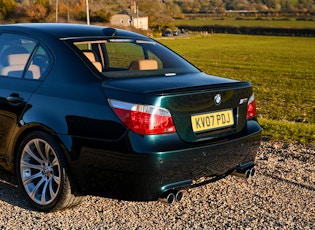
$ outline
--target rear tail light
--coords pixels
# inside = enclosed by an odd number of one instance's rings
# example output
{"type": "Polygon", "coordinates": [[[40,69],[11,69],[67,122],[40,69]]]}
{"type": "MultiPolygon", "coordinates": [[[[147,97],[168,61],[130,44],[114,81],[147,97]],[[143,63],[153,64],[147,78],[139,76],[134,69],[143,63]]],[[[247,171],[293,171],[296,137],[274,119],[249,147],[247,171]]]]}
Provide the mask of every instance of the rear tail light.
{"type": "Polygon", "coordinates": [[[252,119],[256,117],[257,116],[256,107],[255,98],[253,93],[252,96],[249,98],[247,107],[247,111],[246,118],[248,119],[252,119]]]}
{"type": "Polygon", "coordinates": [[[161,134],[172,133],[176,131],[172,117],[168,110],[160,107],[148,105],[134,104],[120,101],[111,99],[108,99],[109,102],[112,108],[121,121],[129,128],[133,131],[139,134],[161,134]]]}

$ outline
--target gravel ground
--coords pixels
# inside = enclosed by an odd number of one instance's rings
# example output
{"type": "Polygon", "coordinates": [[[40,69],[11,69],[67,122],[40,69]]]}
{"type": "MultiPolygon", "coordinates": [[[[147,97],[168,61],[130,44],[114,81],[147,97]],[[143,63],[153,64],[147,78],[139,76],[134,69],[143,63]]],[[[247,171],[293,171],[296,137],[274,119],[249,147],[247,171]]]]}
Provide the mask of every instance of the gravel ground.
{"type": "Polygon", "coordinates": [[[315,146],[296,145],[279,142],[263,142],[257,157],[256,177],[246,181],[241,178],[230,176],[220,181],[184,192],[184,197],[181,202],[170,205],[159,202],[146,202],[140,203],[114,200],[98,197],[87,196],[79,207],[55,213],[39,213],[35,211],[25,202],[13,176],[0,171],[0,229],[7,229],[315,229],[315,146]]]}

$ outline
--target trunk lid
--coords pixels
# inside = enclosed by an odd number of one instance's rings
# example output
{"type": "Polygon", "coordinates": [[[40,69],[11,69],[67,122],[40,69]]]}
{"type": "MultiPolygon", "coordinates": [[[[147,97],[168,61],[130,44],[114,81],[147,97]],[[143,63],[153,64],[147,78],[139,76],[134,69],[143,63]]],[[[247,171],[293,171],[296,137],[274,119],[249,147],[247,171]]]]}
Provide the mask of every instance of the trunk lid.
{"type": "Polygon", "coordinates": [[[194,142],[224,137],[235,134],[242,131],[246,124],[246,120],[247,102],[252,94],[252,88],[250,82],[241,82],[229,79],[212,76],[202,73],[194,73],[168,77],[163,76],[143,78],[117,79],[110,79],[103,82],[103,87],[106,97],[109,98],[134,103],[156,105],[168,109],[172,115],[176,130],[181,139],[187,142],[194,142]]]}

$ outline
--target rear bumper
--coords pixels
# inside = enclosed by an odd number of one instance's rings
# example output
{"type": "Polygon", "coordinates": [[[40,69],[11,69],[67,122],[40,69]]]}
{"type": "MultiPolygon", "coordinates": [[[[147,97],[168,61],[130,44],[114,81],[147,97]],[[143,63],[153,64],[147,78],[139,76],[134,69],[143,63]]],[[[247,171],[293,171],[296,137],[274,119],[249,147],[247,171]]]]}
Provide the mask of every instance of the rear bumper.
{"type": "MultiPolygon", "coordinates": [[[[163,138],[157,139],[151,136],[143,137],[130,134],[124,144],[120,142],[118,147],[111,150],[106,150],[106,144],[86,145],[81,146],[80,156],[73,163],[72,171],[79,185],[79,189],[82,194],[87,194],[96,195],[125,200],[142,201],[156,200],[165,192],[170,189],[179,188],[186,188],[192,186],[193,181],[203,177],[214,176],[218,176],[234,169],[237,165],[249,162],[254,160],[260,144],[261,136],[261,129],[257,122],[253,121],[248,121],[247,132],[240,134],[232,139],[209,143],[190,144],[184,143],[180,140],[176,141],[163,142],[163,138]],[[125,151],[119,151],[117,150],[125,147],[125,151]]],[[[169,137],[164,140],[172,139],[169,137]]],[[[85,142],[80,141],[81,144],[85,142]]]]}

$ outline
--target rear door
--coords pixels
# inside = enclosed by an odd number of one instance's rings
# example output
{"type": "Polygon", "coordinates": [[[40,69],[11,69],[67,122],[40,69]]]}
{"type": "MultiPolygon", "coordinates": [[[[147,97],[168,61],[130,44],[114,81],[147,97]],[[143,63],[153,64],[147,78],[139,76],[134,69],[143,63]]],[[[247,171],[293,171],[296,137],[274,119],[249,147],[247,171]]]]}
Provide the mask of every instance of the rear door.
{"type": "Polygon", "coordinates": [[[33,82],[29,80],[23,79],[8,78],[6,77],[0,76],[0,130],[0,157],[5,154],[10,138],[24,110],[31,107],[31,105],[28,105],[27,102],[34,90],[39,86],[40,82],[33,82]]]}
{"type": "Polygon", "coordinates": [[[31,38],[17,34],[7,33],[2,33],[0,37],[0,160],[1,163],[6,153],[7,148],[14,129],[18,123],[24,111],[28,109],[32,106],[27,103],[32,94],[39,86],[43,78],[49,67],[50,63],[48,56],[48,53],[38,42],[31,38]]]}

